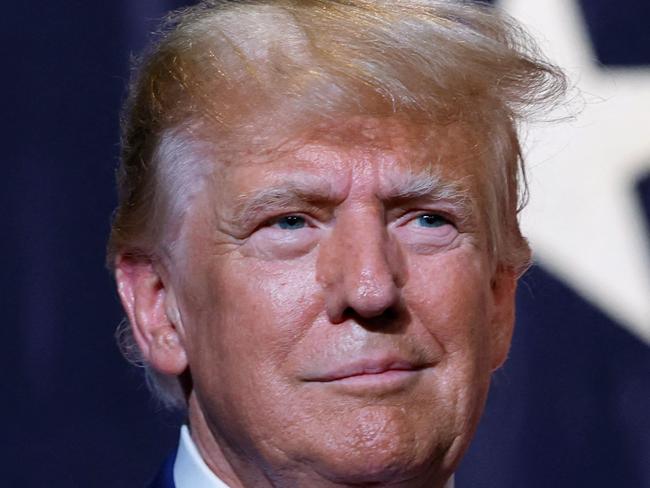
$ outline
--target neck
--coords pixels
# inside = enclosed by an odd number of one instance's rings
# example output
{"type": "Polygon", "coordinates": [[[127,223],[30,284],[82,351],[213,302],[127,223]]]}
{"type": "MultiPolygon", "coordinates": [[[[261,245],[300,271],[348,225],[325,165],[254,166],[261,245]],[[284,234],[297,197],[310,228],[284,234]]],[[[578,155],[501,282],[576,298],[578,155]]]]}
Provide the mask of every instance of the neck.
{"type": "Polygon", "coordinates": [[[226,446],[226,443],[217,441],[221,437],[213,431],[210,427],[197,398],[194,392],[190,396],[188,404],[188,412],[189,424],[191,436],[203,460],[212,471],[231,488],[244,488],[248,486],[266,486],[262,484],[251,485],[240,478],[237,473],[242,471],[246,473],[245,469],[236,469],[238,457],[231,451],[226,449],[222,449],[222,445],[226,446]]]}

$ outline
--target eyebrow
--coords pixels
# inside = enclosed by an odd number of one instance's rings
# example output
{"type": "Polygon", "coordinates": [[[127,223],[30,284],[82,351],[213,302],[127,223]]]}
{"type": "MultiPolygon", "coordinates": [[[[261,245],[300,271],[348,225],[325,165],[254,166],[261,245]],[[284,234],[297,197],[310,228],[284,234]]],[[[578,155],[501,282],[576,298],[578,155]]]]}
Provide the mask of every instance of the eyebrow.
{"type": "Polygon", "coordinates": [[[390,183],[388,189],[377,196],[388,202],[392,206],[399,206],[409,202],[425,201],[430,202],[444,202],[449,210],[463,220],[469,219],[473,212],[473,203],[469,193],[468,180],[472,177],[468,176],[454,181],[444,177],[439,170],[434,167],[430,166],[418,172],[399,173],[388,177],[390,183]]]}
{"type": "Polygon", "coordinates": [[[280,209],[284,208],[288,209],[297,204],[309,204],[315,206],[334,205],[338,203],[330,184],[325,178],[301,176],[299,180],[293,181],[287,181],[276,187],[270,187],[253,192],[239,195],[236,199],[231,218],[235,222],[245,222],[253,220],[255,217],[269,208],[280,209]]]}
{"type": "MultiPolygon", "coordinates": [[[[283,182],[277,186],[273,186],[249,193],[240,194],[236,199],[231,216],[232,222],[249,222],[268,209],[290,209],[295,206],[307,204],[318,208],[334,206],[345,198],[342,196],[337,196],[327,178],[301,175],[300,178],[283,182]]],[[[471,200],[461,181],[445,181],[439,171],[430,168],[416,173],[390,175],[388,188],[378,193],[377,197],[388,203],[388,206],[395,207],[414,201],[445,202],[451,211],[464,219],[472,213],[471,200]]]]}
{"type": "Polygon", "coordinates": [[[444,178],[440,172],[435,169],[428,168],[417,173],[413,172],[403,173],[388,176],[389,183],[389,187],[386,191],[380,192],[379,197],[385,200],[413,200],[424,199],[454,201],[467,199],[467,190],[463,184],[463,180],[448,180],[444,178]]]}

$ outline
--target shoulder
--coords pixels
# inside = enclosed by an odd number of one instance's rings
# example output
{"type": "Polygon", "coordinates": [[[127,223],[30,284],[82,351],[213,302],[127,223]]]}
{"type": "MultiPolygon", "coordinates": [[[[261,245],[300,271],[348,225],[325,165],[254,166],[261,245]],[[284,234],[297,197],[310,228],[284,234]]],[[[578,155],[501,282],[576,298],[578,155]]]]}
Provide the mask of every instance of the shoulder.
{"type": "Polygon", "coordinates": [[[168,455],[155,477],[147,486],[147,488],[175,488],[174,480],[173,476],[174,466],[177,451],[174,448],[174,451],[168,455]]]}

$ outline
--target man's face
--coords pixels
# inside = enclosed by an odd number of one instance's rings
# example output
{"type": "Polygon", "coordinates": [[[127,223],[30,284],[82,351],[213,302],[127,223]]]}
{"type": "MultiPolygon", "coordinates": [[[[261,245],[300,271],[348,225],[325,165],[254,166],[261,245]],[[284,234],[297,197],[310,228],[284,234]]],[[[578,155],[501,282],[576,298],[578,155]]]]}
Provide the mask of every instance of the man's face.
{"type": "Polygon", "coordinates": [[[358,117],[330,130],[315,131],[288,144],[274,154],[218,164],[215,174],[189,209],[170,275],[182,322],[181,337],[189,362],[196,403],[210,431],[229,458],[244,459],[279,479],[324,479],[347,482],[406,480],[416,476],[435,481],[450,474],[468,443],[483,406],[491,371],[501,363],[507,350],[511,325],[513,278],[496,274],[489,254],[482,191],[486,181],[484,164],[475,154],[480,140],[460,124],[431,128],[400,120],[358,117]]]}

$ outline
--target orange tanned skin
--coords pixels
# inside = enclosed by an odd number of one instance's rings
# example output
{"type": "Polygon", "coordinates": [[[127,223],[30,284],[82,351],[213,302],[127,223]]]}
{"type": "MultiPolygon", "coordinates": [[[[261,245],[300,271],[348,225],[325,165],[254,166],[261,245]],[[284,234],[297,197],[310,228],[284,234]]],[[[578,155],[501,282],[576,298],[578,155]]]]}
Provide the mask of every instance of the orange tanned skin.
{"type": "Polygon", "coordinates": [[[458,124],[442,128],[426,127],[397,118],[356,117],[342,123],[346,129],[295,140],[280,156],[226,164],[215,163],[214,172],[193,200],[168,264],[118,269],[118,280],[124,293],[151,305],[141,316],[141,323],[161,321],[159,333],[168,347],[149,346],[146,337],[152,327],[142,326],[140,338],[153,366],[174,375],[190,369],[194,388],[189,400],[191,433],[209,467],[231,486],[333,486],[375,482],[385,486],[442,486],[466,449],[483,407],[491,372],[504,361],[510,343],[516,276],[492,265],[486,224],[481,214],[484,164],[468,151],[469,130],[458,124]],[[432,185],[455,190],[439,192],[432,185]]]}

